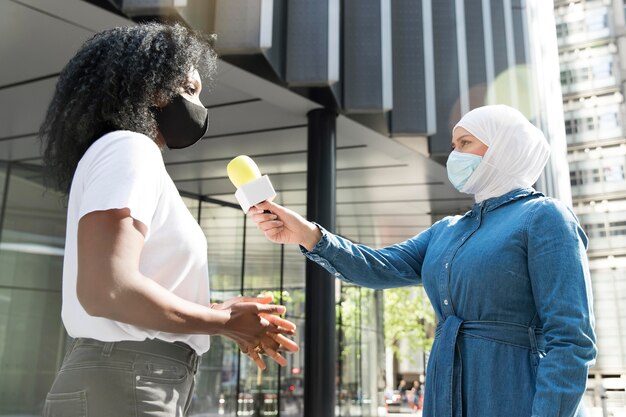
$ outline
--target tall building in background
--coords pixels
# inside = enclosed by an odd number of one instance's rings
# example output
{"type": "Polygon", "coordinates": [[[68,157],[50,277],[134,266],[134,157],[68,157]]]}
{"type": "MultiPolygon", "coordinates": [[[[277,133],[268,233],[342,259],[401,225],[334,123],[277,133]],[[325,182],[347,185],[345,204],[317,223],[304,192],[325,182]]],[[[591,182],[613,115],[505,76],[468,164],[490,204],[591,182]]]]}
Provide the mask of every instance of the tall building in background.
{"type": "Polygon", "coordinates": [[[590,239],[588,252],[593,285],[599,355],[590,380],[590,388],[594,388],[596,406],[600,406],[605,396],[605,407],[623,410],[626,405],[626,314],[626,205],[626,109],[624,102],[624,89],[626,78],[626,50],[625,9],[623,0],[568,1],[558,0],[554,3],[561,69],[561,80],[573,207],[590,239]]]}

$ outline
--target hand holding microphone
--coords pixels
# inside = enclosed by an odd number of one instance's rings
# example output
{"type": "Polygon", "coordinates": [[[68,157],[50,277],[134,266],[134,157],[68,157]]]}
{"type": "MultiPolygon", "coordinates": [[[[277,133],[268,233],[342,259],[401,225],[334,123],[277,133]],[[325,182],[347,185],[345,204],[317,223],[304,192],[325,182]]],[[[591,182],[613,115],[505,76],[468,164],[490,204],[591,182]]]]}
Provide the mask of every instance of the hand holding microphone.
{"type": "Polygon", "coordinates": [[[256,205],[257,210],[252,212],[251,218],[256,223],[258,228],[263,232],[268,240],[277,243],[298,244],[310,251],[319,241],[321,237],[321,232],[316,225],[308,221],[297,213],[291,210],[274,203],[265,201],[256,205]]]}
{"type": "Polygon", "coordinates": [[[295,212],[279,205],[271,202],[276,195],[267,175],[262,177],[259,169],[252,159],[245,155],[241,155],[231,160],[227,167],[228,176],[237,189],[235,196],[246,214],[253,207],[257,207],[256,213],[253,211],[251,218],[270,241],[277,243],[289,243],[300,244],[308,250],[312,249],[321,237],[321,232],[316,226],[295,212]]]}

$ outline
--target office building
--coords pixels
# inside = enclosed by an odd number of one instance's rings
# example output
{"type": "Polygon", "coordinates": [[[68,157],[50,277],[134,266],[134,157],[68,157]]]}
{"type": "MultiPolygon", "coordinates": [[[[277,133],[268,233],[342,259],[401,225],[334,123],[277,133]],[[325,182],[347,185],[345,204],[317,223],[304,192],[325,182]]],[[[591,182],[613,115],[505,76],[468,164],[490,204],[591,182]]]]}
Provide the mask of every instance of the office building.
{"type": "Polygon", "coordinates": [[[626,402],[626,310],[622,307],[626,301],[626,110],[624,102],[624,85],[626,70],[625,10],[623,0],[600,0],[596,1],[556,1],[554,5],[561,67],[560,73],[562,89],[573,207],[590,239],[588,250],[593,286],[599,354],[589,387],[594,389],[594,403],[601,407],[601,397],[606,396],[605,407],[623,412],[626,402]]]}

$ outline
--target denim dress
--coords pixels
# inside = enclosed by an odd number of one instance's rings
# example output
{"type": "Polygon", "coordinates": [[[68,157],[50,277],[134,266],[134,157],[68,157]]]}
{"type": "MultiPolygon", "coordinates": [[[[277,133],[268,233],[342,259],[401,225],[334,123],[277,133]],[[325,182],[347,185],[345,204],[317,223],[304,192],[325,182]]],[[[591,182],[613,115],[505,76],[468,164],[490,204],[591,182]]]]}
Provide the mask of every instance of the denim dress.
{"type": "Polygon", "coordinates": [[[465,215],[444,218],[420,234],[404,242],[380,249],[352,243],[321,228],[322,238],[312,251],[303,253],[338,278],[357,285],[378,289],[423,284],[435,311],[438,323],[426,374],[424,417],[568,417],[581,415],[580,402],[586,386],[588,369],[594,362],[596,353],[591,287],[586,252],[587,239],[574,214],[560,202],[528,188],[518,189],[475,205],[465,215]]]}

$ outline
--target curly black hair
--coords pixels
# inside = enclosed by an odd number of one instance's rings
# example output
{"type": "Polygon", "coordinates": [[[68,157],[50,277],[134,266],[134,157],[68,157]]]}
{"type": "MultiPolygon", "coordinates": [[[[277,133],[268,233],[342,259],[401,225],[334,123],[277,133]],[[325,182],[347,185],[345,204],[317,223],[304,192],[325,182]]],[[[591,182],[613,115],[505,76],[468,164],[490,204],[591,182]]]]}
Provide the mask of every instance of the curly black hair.
{"type": "Polygon", "coordinates": [[[157,134],[155,115],[156,103],[167,103],[179,93],[192,69],[197,69],[206,83],[213,80],[216,71],[217,59],[213,47],[213,37],[191,30],[179,24],[144,23],[136,26],[120,27],[101,32],[86,41],[61,72],[44,121],[39,132],[42,143],[44,166],[49,185],[67,193],[79,161],[90,146],[105,133],[116,130],[128,130],[144,134],[155,139],[157,134]]]}

